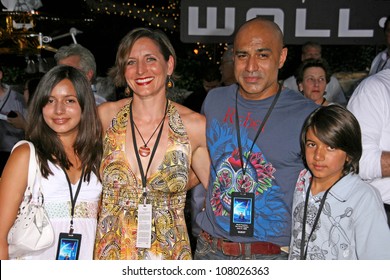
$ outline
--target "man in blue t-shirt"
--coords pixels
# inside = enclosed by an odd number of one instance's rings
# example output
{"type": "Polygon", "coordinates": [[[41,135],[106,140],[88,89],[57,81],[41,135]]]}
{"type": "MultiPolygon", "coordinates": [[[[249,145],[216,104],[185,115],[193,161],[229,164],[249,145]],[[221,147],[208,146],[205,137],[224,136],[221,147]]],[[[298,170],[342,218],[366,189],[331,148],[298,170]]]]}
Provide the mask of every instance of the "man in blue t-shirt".
{"type": "Polygon", "coordinates": [[[207,140],[212,162],[210,180],[206,200],[205,210],[198,214],[196,221],[202,229],[196,248],[195,259],[287,259],[287,254],[280,248],[289,245],[291,232],[291,209],[294,187],[300,171],[304,168],[300,153],[300,133],[304,120],[317,106],[312,101],[293,91],[282,87],[278,82],[278,72],[286,60],[287,49],[283,47],[283,34],[274,22],[261,18],[255,18],[243,24],[239,29],[234,40],[234,67],[237,84],[211,90],[207,96],[203,105],[203,112],[207,119],[207,140]]]}

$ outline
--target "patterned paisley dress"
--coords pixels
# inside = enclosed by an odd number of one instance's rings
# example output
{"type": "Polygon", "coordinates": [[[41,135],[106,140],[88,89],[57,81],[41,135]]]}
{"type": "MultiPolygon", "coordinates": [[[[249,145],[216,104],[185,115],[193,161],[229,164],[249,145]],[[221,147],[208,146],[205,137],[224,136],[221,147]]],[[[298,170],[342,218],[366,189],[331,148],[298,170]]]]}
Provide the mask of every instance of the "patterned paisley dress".
{"type": "Polygon", "coordinates": [[[101,171],[103,187],[102,202],[98,223],[94,259],[136,260],[153,259],[176,260],[191,259],[191,251],[184,214],[184,209],[186,197],[186,185],[188,181],[191,156],[191,149],[188,137],[181,119],[174,105],[170,101],[168,108],[169,137],[168,146],[165,156],[156,173],[147,178],[147,193],[148,203],[152,204],[152,235],[151,248],[136,248],[138,205],[143,202],[142,191],[142,181],[134,174],[130,165],[126,158],[125,147],[126,130],[129,118],[130,101],[119,112],[106,132],[104,140],[104,151],[101,171]]]}

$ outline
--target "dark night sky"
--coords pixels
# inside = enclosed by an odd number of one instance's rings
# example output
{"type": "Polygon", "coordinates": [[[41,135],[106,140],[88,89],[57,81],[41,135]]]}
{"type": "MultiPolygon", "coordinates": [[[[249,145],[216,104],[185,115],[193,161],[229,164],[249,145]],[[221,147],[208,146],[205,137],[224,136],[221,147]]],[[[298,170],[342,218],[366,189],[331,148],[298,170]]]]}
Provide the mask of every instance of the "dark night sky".
{"type": "MultiPolygon", "coordinates": [[[[82,0],[41,0],[43,6],[38,9],[40,16],[36,19],[35,33],[41,32],[45,36],[54,37],[68,33],[71,27],[73,27],[83,32],[75,36],[78,43],[90,49],[95,56],[97,63],[97,68],[98,74],[104,76],[109,68],[114,64],[117,47],[122,37],[134,27],[145,26],[145,24],[138,20],[124,16],[109,15],[101,13],[99,14],[91,12],[86,3],[82,0]],[[54,21],[49,18],[59,18],[59,21],[54,21]],[[83,21],[87,18],[93,20],[88,22],[83,21]]],[[[73,43],[72,36],[67,36],[50,42],[49,45],[56,48],[73,43]]],[[[183,44],[178,40],[179,36],[178,33],[173,36],[168,33],[177,52],[183,51],[183,44]]],[[[24,55],[13,57],[12,58],[24,65],[24,55]]],[[[44,50],[43,56],[49,58],[53,57],[55,53],[44,50]]],[[[152,0],[142,0],[138,6],[153,2],[152,0]]],[[[5,59],[9,63],[10,58],[8,55],[5,59]]],[[[122,3],[122,1],[110,0],[114,2],[122,3]]],[[[4,60],[3,56],[0,60],[4,60]]]]}
{"type": "MultiPolygon", "coordinates": [[[[117,47],[122,37],[133,28],[139,26],[144,26],[142,22],[128,17],[102,14],[92,14],[83,0],[67,0],[61,1],[45,0],[41,0],[43,5],[39,10],[42,13],[53,16],[58,16],[63,19],[60,23],[48,24],[42,25],[42,29],[46,30],[48,36],[54,37],[69,32],[70,27],[74,27],[84,32],[76,36],[76,41],[91,50],[94,54],[97,61],[98,71],[103,76],[107,70],[114,63],[117,47]],[[85,18],[94,18],[93,22],[87,24],[82,20],[85,18]]],[[[179,56],[181,56],[180,51],[183,51],[183,45],[178,39],[180,34],[176,33],[175,36],[169,35],[179,56]]],[[[51,43],[52,46],[57,48],[63,45],[69,44],[73,42],[70,36],[56,40],[51,43]]],[[[139,1],[144,5],[153,1],[149,0],[139,1]]]]}
{"type": "MultiPolygon", "coordinates": [[[[51,17],[57,17],[61,19],[60,21],[45,20],[40,20],[36,23],[35,32],[41,32],[45,36],[54,37],[68,33],[73,26],[84,33],[76,35],[76,41],[91,50],[96,56],[98,75],[104,76],[109,68],[114,64],[117,47],[122,37],[133,28],[140,26],[145,26],[145,23],[125,16],[120,16],[92,13],[83,0],[41,0],[43,6],[37,10],[42,14],[51,17]],[[91,18],[94,20],[88,23],[84,22],[84,18],[91,18]]],[[[339,70],[345,71],[352,69],[363,70],[362,65],[368,64],[371,57],[374,57],[377,50],[372,47],[366,50],[359,48],[359,46],[324,46],[323,51],[324,56],[339,70]],[[356,56],[365,55],[365,60],[360,59],[357,61],[356,56]]],[[[195,58],[191,52],[196,44],[183,44],[180,40],[180,36],[179,31],[175,31],[174,34],[168,34],[175,48],[178,57],[191,62],[198,61],[205,61],[199,56],[195,58]]],[[[282,76],[289,76],[300,62],[300,46],[289,46],[289,51],[288,60],[281,71],[282,76]]],[[[51,42],[50,45],[55,48],[73,43],[71,36],[68,36],[51,42]]],[[[144,6],[148,3],[167,2],[164,0],[137,0],[138,6],[144,6]]],[[[47,57],[53,57],[54,53],[46,51],[42,54],[47,57]]],[[[17,58],[24,65],[24,56],[17,58]]],[[[110,2],[122,3],[124,1],[118,0],[110,0],[110,2]]],[[[5,60],[1,56],[0,60],[5,60]]]]}
{"type": "MultiPolygon", "coordinates": [[[[42,22],[42,30],[45,30],[47,36],[53,37],[68,33],[73,26],[84,33],[76,35],[76,41],[91,50],[94,54],[96,58],[98,67],[98,71],[103,76],[107,69],[114,63],[116,48],[120,40],[131,28],[126,28],[126,22],[130,19],[117,16],[97,15],[91,14],[83,0],[68,0],[64,1],[42,0],[43,6],[38,10],[42,13],[51,16],[57,16],[61,18],[60,23],[42,22]],[[85,18],[92,18],[94,22],[86,23],[82,20],[85,18]]],[[[57,48],[63,45],[69,44],[73,42],[72,38],[69,36],[53,41],[49,44],[57,48]]]]}

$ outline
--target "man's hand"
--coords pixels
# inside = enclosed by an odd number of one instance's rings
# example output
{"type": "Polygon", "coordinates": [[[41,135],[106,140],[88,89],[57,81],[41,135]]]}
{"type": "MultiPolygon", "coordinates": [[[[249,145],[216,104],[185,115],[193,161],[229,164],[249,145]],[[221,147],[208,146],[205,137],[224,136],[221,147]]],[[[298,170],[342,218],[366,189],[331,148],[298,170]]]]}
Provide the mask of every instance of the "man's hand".
{"type": "Polygon", "coordinates": [[[16,117],[8,117],[8,123],[9,123],[16,128],[25,130],[26,128],[27,123],[24,117],[20,112],[16,111],[16,117]]]}

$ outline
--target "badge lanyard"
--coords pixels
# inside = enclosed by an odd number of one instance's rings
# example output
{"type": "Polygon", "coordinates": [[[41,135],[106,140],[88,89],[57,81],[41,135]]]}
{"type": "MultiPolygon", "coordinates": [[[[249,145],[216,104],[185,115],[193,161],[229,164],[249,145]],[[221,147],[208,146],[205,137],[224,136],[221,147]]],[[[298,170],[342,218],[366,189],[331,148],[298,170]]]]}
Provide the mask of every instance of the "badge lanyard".
{"type": "Polygon", "coordinates": [[[235,124],[237,132],[237,138],[239,150],[240,159],[244,177],[245,175],[247,166],[250,155],[255,144],[264,126],[275,106],[277,102],[281,92],[281,86],[279,83],[278,91],[275,96],[272,103],[267,112],[258,130],[254,139],[253,140],[245,165],[244,164],[241,140],[239,123],[238,108],[238,100],[237,102],[238,96],[238,90],[237,88],[236,95],[236,103],[235,101],[236,110],[235,114],[236,120],[235,124]]]}
{"type": "Polygon", "coordinates": [[[68,184],[70,193],[71,209],[71,217],[70,226],[69,235],[72,235],[74,230],[73,226],[73,222],[74,214],[76,203],[81,187],[81,186],[83,179],[85,168],[82,168],[82,171],[81,176],[79,180],[79,183],[77,187],[75,195],[73,197],[73,193],[71,183],[67,173],[65,169],[63,168],[62,168],[65,174],[68,184]]]}
{"type": "Polygon", "coordinates": [[[8,90],[7,95],[0,109],[0,113],[1,111],[7,102],[9,98],[9,97],[11,94],[11,90],[8,90]]]}
{"type": "Polygon", "coordinates": [[[65,174],[69,188],[71,207],[71,213],[70,228],[68,233],[60,232],[58,240],[57,252],[56,256],[56,260],[77,260],[79,256],[81,245],[82,234],[74,233],[73,222],[76,203],[81,187],[83,180],[85,169],[86,168],[82,168],[82,170],[78,185],[74,197],[70,180],[66,171],[63,167],[61,167],[65,174]]]}
{"type": "Polygon", "coordinates": [[[312,180],[310,180],[310,183],[308,188],[307,191],[304,205],[304,209],[302,225],[302,231],[300,249],[300,260],[306,260],[308,247],[310,239],[317,225],[325,203],[326,198],[330,190],[342,177],[341,177],[326,190],[321,200],[315,220],[312,226],[312,229],[308,237],[307,242],[306,249],[305,246],[306,224],[307,220],[308,204],[310,193],[311,188],[312,184],[312,180]]]}
{"type": "MultiPolygon", "coordinates": [[[[146,188],[147,174],[156,151],[159,142],[161,137],[164,125],[164,121],[162,124],[160,129],[150,157],[147,168],[145,174],[144,172],[139,154],[137,152],[138,149],[136,140],[135,135],[134,123],[132,111],[132,101],[130,104],[130,120],[132,132],[132,137],[134,148],[135,153],[142,180],[143,194],[142,194],[144,198],[144,204],[146,204],[147,194],[146,188]]],[[[168,104],[168,99],[166,102],[165,114],[166,116],[168,104]]]]}
{"type": "MultiPolygon", "coordinates": [[[[245,190],[241,184],[239,192],[232,192],[231,195],[230,224],[230,235],[234,236],[249,237],[253,237],[254,231],[254,223],[255,209],[254,211],[255,195],[251,192],[245,192],[245,190]]],[[[281,86],[279,83],[278,91],[274,97],[273,101],[260,125],[260,126],[253,141],[245,165],[244,163],[241,140],[238,110],[238,88],[236,92],[236,100],[235,105],[236,109],[235,116],[235,124],[237,132],[237,139],[243,176],[245,176],[249,158],[253,148],[263,128],[276,104],[281,92],[281,86]]]]}
{"type": "MultiPolygon", "coordinates": [[[[137,151],[137,144],[135,134],[135,130],[133,117],[132,110],[132,103],[130,103],[130,121],[132,133],[132,138],[136,157],[142,180],[143,194],[142,192],[143,200],[143,204],[138,206],[137,232],[136,247],[139,248],[151,248],[152,224],[152,205],[147,203],[147,190],[146,186],[147,180],[147,175],[152,161],[158,146],[162,134],[165,120],[162,122],[161,126],[151,153],[145,174],[143,169],[140,157],[137,151]]],[[[166,102],[164,120],[167,113],[168,105],[168,99],[166,102]]]]}

